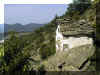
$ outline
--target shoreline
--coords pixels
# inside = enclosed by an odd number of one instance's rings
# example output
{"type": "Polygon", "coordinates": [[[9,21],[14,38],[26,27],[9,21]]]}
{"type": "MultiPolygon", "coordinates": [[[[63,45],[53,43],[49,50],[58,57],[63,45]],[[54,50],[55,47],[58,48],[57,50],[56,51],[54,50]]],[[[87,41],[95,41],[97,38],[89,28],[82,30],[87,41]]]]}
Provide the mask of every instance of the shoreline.
{"type": "Polygon", "coordinates": [[[4,43],[4,40],[0,40],[0,43],[4,43]]]}

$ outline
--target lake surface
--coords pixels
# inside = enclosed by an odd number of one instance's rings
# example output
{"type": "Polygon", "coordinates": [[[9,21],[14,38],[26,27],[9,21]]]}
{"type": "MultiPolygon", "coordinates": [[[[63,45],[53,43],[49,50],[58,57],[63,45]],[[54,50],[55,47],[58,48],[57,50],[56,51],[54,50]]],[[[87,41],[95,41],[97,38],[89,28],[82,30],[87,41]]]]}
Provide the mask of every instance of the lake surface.
{"type": "Polygon", "coordinates": [[[0,40],[3,40],[4,38],[4,34],[2,33],[0,33],[0,40]]]}

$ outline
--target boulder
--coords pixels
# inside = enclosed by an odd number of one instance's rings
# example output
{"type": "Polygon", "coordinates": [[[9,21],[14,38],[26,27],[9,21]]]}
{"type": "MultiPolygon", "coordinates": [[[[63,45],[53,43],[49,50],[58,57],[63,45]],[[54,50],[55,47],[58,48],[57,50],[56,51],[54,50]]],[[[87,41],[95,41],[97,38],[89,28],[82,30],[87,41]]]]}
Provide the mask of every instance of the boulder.
{"type": "Polygon", "coordinates": [[[88,59],[94,54],[95,48],[91,45],[87,45],[89,44],[85,45],[71,49],[70,49],[67,51],[59,52],[55,54],[55,55],[50,57],[49,59],[48,57],[48,60],[43,61],[41,64],[45,66],[45,70],[48,71],[78,71],[84,69],[85,71],[84,66],[86,69],[87,64],[87,62],[89,66],[88,59]]]}

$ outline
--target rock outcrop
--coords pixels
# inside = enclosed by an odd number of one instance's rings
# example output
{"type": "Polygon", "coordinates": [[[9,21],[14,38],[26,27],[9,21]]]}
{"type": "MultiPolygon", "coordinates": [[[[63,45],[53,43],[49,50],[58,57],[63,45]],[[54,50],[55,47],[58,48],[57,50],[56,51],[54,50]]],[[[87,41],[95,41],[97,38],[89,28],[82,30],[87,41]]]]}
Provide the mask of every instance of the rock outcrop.
{"type": "Polygon", "coordinates": [[[89,45],[86,45],[78,47],[68,50],[70,51],[65,52],[67,51],[55,53],[57,54],[54,56],[52,56],[47,60],[43,62],[42,61],[42,65],[44,65],[46,70],[49,71],[78,71],[85,70],[83,69],[87,67],[88,64],[89,66],[89,60],[88,62],[89,59],[93,54],[95,50],[93,47],[94,46],[89,45]]]}
{"type": "Polygon", "coordinates": [[[83,19],[76,22],[74,22],[70,19],[58,19],[57,22],[58,25],[60,25],[60,31],[62,34],[63,35],[67,36],[80,35],[88,35],[93,33],[94,32],[94,28],[91,26],[89,22],[83,19]]]}
{"type": "Polygon", "coordinates": [[[89,60],[92,55],[93,57],[93,55],[95,51],[94,44],[93,46],[94,40],[93,36],[94,32],[94,29],[90,24],[89,22],[83,19],[79,20],[76,22],[74,22],[70,19],[59,19],[57,20],[58,26],[56,33],[56,55],[50,58],[49,59],[49,60],[44,62],[43,64],[44,64],[47,71],[82,71],[86,70],[89,65],[90,65],[90,61],[89,60]]]}
{"type": "MultiPolygon", "coordinates": [[[[59,39],[60,42],[63,46],[64,44],[64,40],[68,40],[67,41],[69,40],[70,44],[68,44],[69,46],[70,47],[66,49],[61,51],[57,51],[55,55],[50,56],[49,58],[45,60],[41,60],[40,63],[34,64],[33,62],[34,67],[33,65],[34,70],[38,70],[36,71],[43,69],[41,70],[50,71],[86,71],[88,67],[91,63],[90,61],[90,57],[93,56],[93,55],[95,51],[95,47],[94,47],[92,34],[94,31],[94,29],[90,26],[88,26],[84,28],[85,27],[83,27],[84,29],[89,27],[91,30],[88,31],[90,32],[82,32],[87,34],[86,35],[82,34],[79,32],[77,35],[72,33],[70,36],[68,33],[68,36],[63,36],[63,33],[61,37],[63,38],[59,39]]],[[[84,20],[79,20],[82,22],[84,22],[84,20]]],[[[81,26],[86,26],[87,25],[83,25],[81,26]]],[[[65,48],[62,48],[59,50],[63,49],[65,48]]],[[[77,26],[76,29],[77,31],[77,26]]]]}

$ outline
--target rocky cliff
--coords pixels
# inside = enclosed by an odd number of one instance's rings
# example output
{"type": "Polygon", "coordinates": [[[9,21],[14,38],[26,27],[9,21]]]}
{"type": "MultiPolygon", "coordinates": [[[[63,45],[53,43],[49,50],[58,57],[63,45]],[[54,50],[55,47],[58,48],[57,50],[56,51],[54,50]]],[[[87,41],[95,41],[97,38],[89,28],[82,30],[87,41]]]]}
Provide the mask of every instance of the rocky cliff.
{"type": "MultiPolygon", "coordinates": [[[[95,64],[93,67],[93,63],[96,63],[96,61],[92,61],[91,63],[91,58],[95,53],[95,27],[96,18],[95,5],[93,5],[81,15],[80,14],[79,19],[75,20],[72,19],[75,17],[71,17],[72,21],[69,22],[69,19],[66,17],[58,19],[58,20],[56,21],[60,23],[57,25],[62,25],[60,29],[62,33],[62,35],[65,35],[63,36],[67,38],[70,37],[80,37],[86,35],[84,36],[91,37],[93,41],[94,42],[90,42],[93,44],[88,44],[88,43],[84,45],[78,46],[68,50],[68,51],[57,52],[54,56],[49,57],[48,60],[43,61],[41,64],[44,65],[44,69],[47,71],[83,71],[90,70],[94,71],[95,69],[95,64]],[[92,63],[92,67],[91,65],[92,63]],[[90,14],[91,13],[93,14],[90,14]]],[[[79,42],[75,43],[78,44],[78,43],[79,42]]],[[[82,41],[81,43],[83,43],[82,41]]]]}
{"type": "Polygon", "coordinates": [[[94,50],[93,46],[88,45],[84,45],[84,46],[77,47],[69,50],[70,51],[65,52],[67,51],[61,52],[59,52],[54,55],[56,56],[51,56],[48,60],[43,62],[42,64],[45,65],[45,69],[48,71],[77,71],[82,70],[80,71],[85,70],[87,70],[85,69],[89,66],[90,62],[89,60],[92,55],[93,55],[94,51],[94,50]]]}

